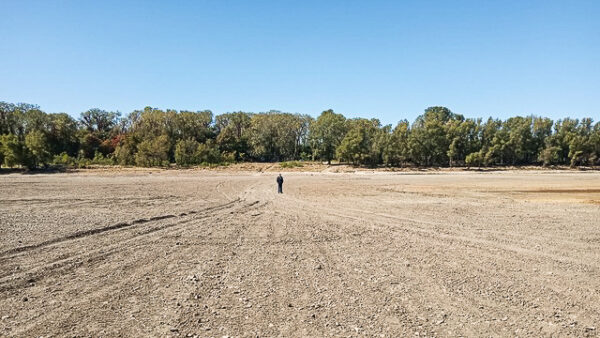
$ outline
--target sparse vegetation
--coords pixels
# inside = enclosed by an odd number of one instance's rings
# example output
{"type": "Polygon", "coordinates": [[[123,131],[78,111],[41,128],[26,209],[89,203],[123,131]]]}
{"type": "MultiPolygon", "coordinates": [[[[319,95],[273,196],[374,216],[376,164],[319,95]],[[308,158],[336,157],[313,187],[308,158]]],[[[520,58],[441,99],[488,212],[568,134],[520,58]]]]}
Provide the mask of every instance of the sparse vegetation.
{"type": "Polygon", "coordinates": [[[289,168],[302,167],[305,165],[301,162],[297,161],[288,161],[286,162],[281,162],[280,165],[281,168],[289,168]]]}

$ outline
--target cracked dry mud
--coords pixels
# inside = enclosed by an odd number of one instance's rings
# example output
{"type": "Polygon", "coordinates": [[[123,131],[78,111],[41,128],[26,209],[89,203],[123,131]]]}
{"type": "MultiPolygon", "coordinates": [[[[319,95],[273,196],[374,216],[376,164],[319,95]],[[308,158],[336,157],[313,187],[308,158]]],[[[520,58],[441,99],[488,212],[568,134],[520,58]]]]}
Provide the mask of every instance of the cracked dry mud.
{"type": "Polygon", "coordinates": [[[76,174],[0,175],[0,336],[360,336],[598,336],[600,311],[600,172],[464,172],[431,174],[403,173],[285,173],[284,195],[276,194],[275,175],[263,173],[184,171],[101,173],[90,171],[76,174]]]}

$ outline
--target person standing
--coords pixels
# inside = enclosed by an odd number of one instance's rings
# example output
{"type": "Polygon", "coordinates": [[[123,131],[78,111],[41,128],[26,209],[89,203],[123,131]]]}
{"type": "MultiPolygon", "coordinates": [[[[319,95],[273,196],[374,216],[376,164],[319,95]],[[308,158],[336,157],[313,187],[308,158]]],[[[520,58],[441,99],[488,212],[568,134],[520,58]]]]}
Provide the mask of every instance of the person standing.
{"type": "Polygon", "coordinates": [[[284,181],[282,176],[283,175],[279,174],[276,180],[278,185],[278,193],[280,194],[284,193],[282,191],[283,180],[284,181]]]}

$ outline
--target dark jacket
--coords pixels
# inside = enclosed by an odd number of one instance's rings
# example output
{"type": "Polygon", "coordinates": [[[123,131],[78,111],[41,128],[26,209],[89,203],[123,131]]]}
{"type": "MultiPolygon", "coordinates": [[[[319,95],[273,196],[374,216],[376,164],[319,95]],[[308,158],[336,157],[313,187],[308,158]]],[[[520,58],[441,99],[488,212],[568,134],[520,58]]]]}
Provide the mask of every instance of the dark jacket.
{"type": "Polygon", "coordinates": [[[277,179],[277,183],[280,185],[284,184],[283,183],[283,178],[282,176],[278,176],[277,179]]]}

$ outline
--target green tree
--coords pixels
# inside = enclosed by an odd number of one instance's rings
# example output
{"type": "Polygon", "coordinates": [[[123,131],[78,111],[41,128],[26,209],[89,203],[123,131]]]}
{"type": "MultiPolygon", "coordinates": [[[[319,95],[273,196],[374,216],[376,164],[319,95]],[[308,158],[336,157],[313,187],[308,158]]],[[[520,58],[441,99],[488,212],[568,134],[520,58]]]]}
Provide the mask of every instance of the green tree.
{"type": "Polygon", "coordinates": [[[79,147],[78,130],[77,121],[65,113],[60,113],[58,114],[49,114],[49,129],[47,134],[48,142],[49,143],[53,154],[60,154],[64,152],[71,156],[76,156],[79,147]]]}
{"type": "Polygon", "coordinates": [[[2,142],[2,137],[0,137],[0,169],[4,163],[4,152],[2,142]]]}
{"type": "Polygon", "coordinates": [[[50,126],[50,120],[49,116],[38,108],[25,110],[22,116],[22,123],[20,135],[26,135],[30,133],[35,131],[39,131],[45,133],[49,132],[50,126]]]}
{"type": "Polygon", "coordinates": [[[214,137],[214,131],[211,125],[212,123],[212,112],[209,110],[195,112],[187,111],[181,111],[177,114],[175,119],[176,137],[178,140],[191,138],[201,143],[206,141],[208,139],[214,137]]]}
{"type": "Polygon", "coordinates": [[[93,133],[90,133],[84,130],[80,130],[79,133],[80,141],[79,139],[80,148],[79,153],[80,157],[82,157],[90,159],[94,157],[95,153],[99,150],[101,145],[104,142],[93,133]]]}
{"type": "Polygon", "coordinates": [[[221,155],[218,148],[217,144],[213,140],[209,140],[205,143],[199,143],[195,153],[195,157],[199,163],[219,163],[221,160],[221,155]]]}
{"type": "Polygon", "coordinates": [[[137,145],[132,135],[128,134],[122,136],[119,140],[119,142],[116,148],[114,153],[117,163],[124,166],[129,165],[136,165],[135,153],[137,152],[137,145]]]}
{"type": "Polygon", "coordinates": [[[307,142],[308,127],[310,123],[310,118],[305,115],[285,113],[277,111],[270,111],[270,112],[252,115],[248,132],[248,141],[250,154],[255,159],[263,161],[276,161],[298,159],[307,142]]]}
{"type": "Polygon", "coordinates": [[[425,110],[424,114],[418,117],[412,127],[409,142],[412,160],[417,164],[426,166],[435,165],[446,165],[449,163],[448,154],[450,143],[447,134],[448,125],[452,119],[462,121],[465,117],[452,113],[447,107],[430,107],[425,110]]]}
{"type": "Polygon", "coordinates": [[[39,106],[25,103],[15,104],[4,102],[0,102],[0,134],[13,134],[20,138],[24,136],[26,132],[25,130],[26,122],[25,115],[27,111],[35,110],[39,110],[39,106]]]}
{"type": "Polygon", "coordinates": [[[410,154],[409,142],[410,130],[410,126],[408,120],[401,120],[391,133],[389,144],[383,155],[383,162],[388,165],[399,166],[403,166],[409,160],[410,154]]]}
{"type": "Polygon", "coordinates": [[[201,144],[193,138],[189,138],[187,139],[183,139],[178,142],[176,146],[175,155],[175,160],[178,166],[188,166],[198,164],[199,160],[196,155],[197,155],[198,146],[201,144]]]}
{"type": "Polygon", "coordinates": [[[16,132],[14,117],[16,108],[14,104],[2,101],[0,101],[0,135],[9,134],[15,134],[16,132]]]}
{"type": "Polygon", "coordinates": [[[3,154],[3,162],[5,166],[12,168],[19,165],[31,166],[30,158],[26,147],[24,142],[20,141],[16,135],[12,134],[6,134],[1,136],[0,137],[0,144],[2,148],[0,149],[3,154]]]}
{"type": "Polygon", "coordinates": [[[182,135],[178,128],[178,123],[177,112],[173,110],[162,110],[150,107],[145,107],[143,111],[136,111],[131,114],[133,122],[130,131],[133,136],[133,140],[137,145],[138,152],[143,142],[160,137],[166,142],[162,147],[167,147],[167,157],[166,161],[170,161],[174,160],[174,152],[176,143],[179,135],[182,135]]]}
{"type": "Polygon", "coordinates": [[[600,165],[600,122],[597,122],[594,126],[589,138],[590,150],[590,165],[600,165]]]}
{"type": "Polygon", "coordinates": [[[373,130],[374,133],[373,138],[371,162],[373,166],[384,163],[387,164],[385,160],[390,151],[391,147],[393,146],[392,141],[392,126],[388,125],[382,126],[378,128],[380,125],[377,119],[377,124],[373,130]]]}
{"type": "Polygon", "coordinates": [[[532,134],[532,138],[530,154],[532,155],[531,162],[535,162],[537,157],[538,162],[542,161],[543,162],[541,154],[544,149],[546,139],[548,139],[552,134],[552,130],[553,122],[550,118],[537,117],[533,117],[532,134]]]}
{"type": "Polygon", "coordinates": [[[487,149],[484,156],[484,161],[486,165],[503,165],[507,164],[508,159],[510,150],[508,145],[510,136],[508,132],[504,127],[496,132],[492,140],[491,145],[487,149]]]}
{"type": "Polygon", "coordinates": [[[336,151],[338,159],[355,164],[365,164],[376,165],[379,161],[382,150],[378,145],[377,138],[381,126],[379,120],[375,119],[371,120],[363,119],[346,120],[348,131],[336,151]]]}
{"type": "Polygon", "coordinates": [[[77,154],[79,163],[100,163],[109,164],[115,161],[122,165],[163,165],[174,161],[178,164],[242,160],[275,161],[305,159],[311,158],[330,161],[336,157],[355,164],[380,165],[405,165],[409,163],[426,166],[494,165],[551,164],[568,164],[572,166],[600,165],[600,124],[585,118],[580,120],[567,118],[553,123],[551,119],[535,116],[511,117],[504,121],[490,118],[483,125],[480,119],[466,119],[444,107],[430,107],[410,125],[402,120],[393,130],[390,125],[382,126],[378,120],[356,119],[347,120],[343,115],[326,110],[314,121],[310,116],[272,111],[256,114],[238,112],[219,115],[214,121],[211,111],[177,111],[172,109],[162,110],[150,107],[134,111],[122,119],[119,112],[109,112],[95,108],[82,113],[78,122],[66,114],[46,114],[37,105],[0,102],[0,162],[12,166],[34,166],[47,164],[52,157],[59,164],[72,163],[77,154]]]}
{"type": "Polygon", "coordinates": [[[93,108],[81,113],[80,116],[80,122],[87,131],[94,134],[101,139],[105,139],[109,137],[114,127],[118,125],[121,112],[110,112],[96,108],[93,108]]]}
{"type": "Polygon", "coordinates": [[[144,167],[163,166],[168,164],[168,158],[169,144],[167,135],[162,135],[160,136],[142,141],[137,147],[137,152],[135,155],[135,161],[136,165],[144,167]]]}
{"type": "Polygon", "coordinates": [[[465,164],[466,158],[469,154],[477,152],[481,149],[481,120],[468,119],[464,120],[454,119],[447,122],[446,126],[448,141],[449,139],[449,148],[447,153],[449,160],[449,165],[452,166],[461,165],[465,164]]]}
{"type": "Polygon", "coordinates": [[[575,131],[575,135],[572,136],[569,145],[569,156],[571,168],[580,165],[586,165],[590,164],[593,156],[593,146],[590,141],[593,134],[593,128],[592,119],[588,118],[584,118],[577,125],[575,131]]]}
{"type": "Polygon", "coordinates": [[[313,154],[313,158],[317,159],[326,160],[329,165],[336,155],[336,150],[344,138],[346,133],[346,118],[341,114],[337,114],[331,109],[322,112],[320,116],[310,125],[309,139],[313,154]]]}
{"type": "Polygon", "coordinates": [[[46,166],[50,161],[52,157],[50,150],[50,146],[44,133],[38,130],[34,130],[27,134],[25,139],[25,143],[31,155],[32,164],[33,168],[42,165],[46,166]]]}
{"type": "Polygon", "coordinates": [[[241,112],[228,113],[217,116],[215,125],[217,134],[216,141],[219,146],[224,152],[233,153],[235,160],[242,160],[246,159],[249,152],[249,145],[248,141],[249,131],[251,124],[251,114],[239,111],[241,112]]]}

